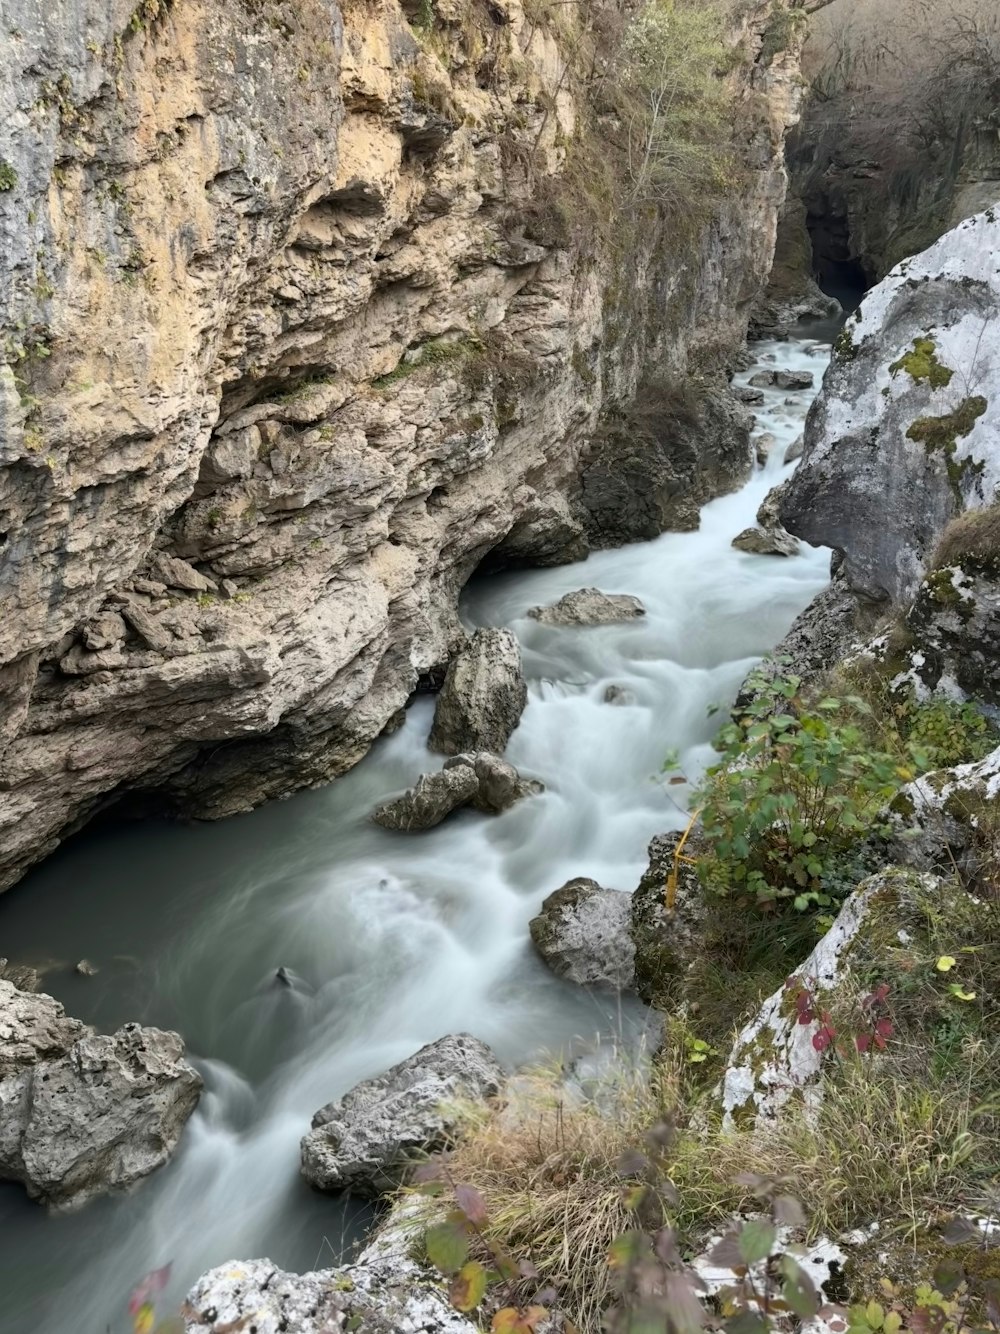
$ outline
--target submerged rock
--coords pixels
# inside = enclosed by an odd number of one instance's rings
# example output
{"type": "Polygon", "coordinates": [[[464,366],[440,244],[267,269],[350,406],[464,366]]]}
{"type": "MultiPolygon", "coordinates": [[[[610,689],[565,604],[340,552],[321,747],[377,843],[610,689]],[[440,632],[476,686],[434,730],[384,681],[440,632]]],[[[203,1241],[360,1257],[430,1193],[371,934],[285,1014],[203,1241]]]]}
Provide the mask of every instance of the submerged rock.
{"type": "Polygon", "coordinates": [[[522,778],[514,767],[497,755],[482,752],[455,756],[446,762],[442,770],[421,776],[413,788],[379,806],[372,815],[373,820],[384,828],[412,831],[428,829],[440,823],[455,810],[466,805],[489,814],[500,814],[523,797],[540,793],[545,789],[539,782],[522,778]]]}
{"type": "Polygon", "coordinates": [[[515,636],[507,629],[480,628],[450,662],[437,702],[428,744],[431,750],[449,755],[465,752],[488,751],[501,755],[527,703],[527,689],[523,674],[520,649],[515,636]]]}
{"type": "Polygon", "coordinates": [[[619,990],[629,990],[635,983],[635,947],[630,934],[631,914],[631,894],[605,889],[592,879],[578,878],[568,882],[545,899],[539,913],[528,925],[535,948],[554,972],[570,981],[583,985],[600,984],[619,990]]]}
{"type": "Polygon", "coordinates": [[[75,1207],[102,1193],[129,1187],[167,1161],[200,1095],[202,1079],[183,1059],[184,1047],[179,1035],[129,1023],[110,1036],[98,1035],[79,1021],[66,1016],[61,1005],[45,994],[29,995],[0,980],[0,1178],[22,1182],[32,1197],[57,1207],[75,1207]]]}
{"type": "Polygon", "coordinates": [[[302,1173],[313,1187],[323,1190],[344,1190],[375,1197],[399,1185],[417,1155],[446,1148],[462,1120],[461,1102],[484,1101],[498,1094],[504,1083],[504,1072],[489,1047],[469,1034],[457,1034],[434,1041],[383,1074],[358,1084],[341,1099],[318,1110],[301,1145],[302,1173]]]}
{"type": "Polygon", "coordinates": [[[618,706],[631,706],[637,703],[637,699],[634,692],[627,688],[617,684],[611,684],[604,689],[603,702],[618,706]]]}
{"type": "Polygon", "coordinates": [[[593,626],[617,623],[646,615],[645,607],[637,597],[625,594],[607,594],[596,588],[584,588],[565,595],[554,604],[547,606],[537,606],[528,610],[527,615],[543,624],[555,626],[593,626]]]}

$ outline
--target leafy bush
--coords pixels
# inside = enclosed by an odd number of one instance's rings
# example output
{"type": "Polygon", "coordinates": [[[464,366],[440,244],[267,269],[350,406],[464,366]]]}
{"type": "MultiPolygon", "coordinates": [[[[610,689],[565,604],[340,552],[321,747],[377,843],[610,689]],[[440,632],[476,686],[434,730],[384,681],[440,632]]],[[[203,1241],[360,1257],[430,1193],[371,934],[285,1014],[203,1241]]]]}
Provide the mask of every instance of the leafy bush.
{"type": "Polygon", "coordinates": [[[722,760],[710,770],[696,798],[711,854],[700,859],[699,871],[706,887],[719,894],[743,893],[762,906],[790,899],[799,910],[831,903],[842,860],[867,836],[879,830],[878,815],[903,782],[914,777],[918,756],[908,765],[887,750],[874,747],[856,719],[870,708],[860,697],[825,698],[808,708],[800,698],[800,679],[793,676],[771,680],[758,676],[747,683],[753,700],[736,719],[721,729],[715,744],[722,760]]]}
{"type": "Polygon", "coordinates": [[[734,58],[726,39],[726,14],[723,6],[703,0],[649,0],[627,29],[622,45],[619,76],[622,117],[627,129],[627,164],[633,195],[669,207],[690,206],[692,201],[719,191],[730,177],[733,153],[730,95],[723,75],[734,58]]]}

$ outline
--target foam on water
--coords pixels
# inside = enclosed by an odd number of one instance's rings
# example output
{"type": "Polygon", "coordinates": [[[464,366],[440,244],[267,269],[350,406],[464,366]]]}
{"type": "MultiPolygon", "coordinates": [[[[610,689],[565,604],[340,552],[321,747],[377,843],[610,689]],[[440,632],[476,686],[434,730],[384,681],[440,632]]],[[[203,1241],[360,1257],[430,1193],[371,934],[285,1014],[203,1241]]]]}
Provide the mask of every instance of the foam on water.
{"type": "MultiPolygon", "coordinates": [[[[481,580],[467,591],[464,610],[470,624],[510,624],[522,642],[531,695],[507,756],[547,790],[495,819],[465,811],[426,835],[393,835],[367,819],[376,802],[442,762],[425,750],[433,703],[417,699],[403,728],[336,784],[219,825],[188,828],[151,824],[95,832],[74,842],[0,901],[2,951],[14,958],[59,960],[45,983],[73,1013],[110,1029],[129,1018],[180,1029],[206,1079],[206,1093],[173,1163],[129,1197],[97,1202],[75,1217],[48,1218],[13,1187],[0,1188],[0,1286],[6,1334],[101,1334],[126,1330],[128,1291],[146,1271],[172,1261],[177,1299],[200,1272],[227,1259],[267,1255],[288,1269],[332,1263],[371,1220],[368,1206],[312,1195],[298,1179],[298,1143],[317,1107],[444,1033],[469,1030],[491,1043],[508,1063],[641,1023],[641,1009],[559,983],[533,956],[526,925],[544,896],[572,876],[587,875],[620,890],[635,887],[650,836],[685,823],[684,810],[660,771],[667,751],[678,751],[688,775],[699,774],[712,757],[710,706],[730,702],[743,676],[827,580],[828,554],[806,549],[795,559],[751,556],[730,547],[771,486],[788,472],[779,461],[802,427],[811,394],[768,391],[757,424],[778,437],[769,462],[740,492],[705,507],[700,530],[594,555],[584,564],[481,580]],[[641,597],[648,615],[635,623],[578,630],[544,627],[524,613],[585,584],[641,597]],[[84,955],[101,967],[93,979],[75,978],[70,965],[84,955]],[[603,696],[610,685],[624,686],[633,702],[610,705],[603,696]],[[273,980],[278,967],[287,968],[291,987],[273,980]]],[[[759,346],[765,364],[824,372],[829,347],[800,342],[759,346]]]]}

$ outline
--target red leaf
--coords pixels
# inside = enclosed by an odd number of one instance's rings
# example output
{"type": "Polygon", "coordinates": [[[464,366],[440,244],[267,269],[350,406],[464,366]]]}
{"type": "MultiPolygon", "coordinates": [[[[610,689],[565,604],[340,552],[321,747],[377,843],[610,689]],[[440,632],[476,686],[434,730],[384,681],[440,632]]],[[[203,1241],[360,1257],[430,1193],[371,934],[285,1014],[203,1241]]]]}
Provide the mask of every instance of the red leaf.
{"type": "Polygon", "coordinates": [[[797,1019],[797,1023],[804,1026],[810,1024],[815,1019],[814,1012],[810,1009],[806,1010],[800,1010],[797,1019]]]}
{"type": "Polygon", "coordinates": [[[876,1033],[883,1038],[887,1039],[893,1036],[894,1031],[892,1021],[887,1018],[881,1018],[876,1025],[876,1033]]]}
{"type": "Polygon", "coordinates": [[[876,1032],[873,1038],[874,1045],[877,1050],[882,1051],[886,1049],[886,1042],[884,1037],[880,1033],[876,1032]]]}
{"type": "Polygon", "coordinates": [[[857,1050],[861,1053],[867,1052],[871,1045],[871,1034],[865,1033],[857,1036],[856,1041],[857,1050]]]}

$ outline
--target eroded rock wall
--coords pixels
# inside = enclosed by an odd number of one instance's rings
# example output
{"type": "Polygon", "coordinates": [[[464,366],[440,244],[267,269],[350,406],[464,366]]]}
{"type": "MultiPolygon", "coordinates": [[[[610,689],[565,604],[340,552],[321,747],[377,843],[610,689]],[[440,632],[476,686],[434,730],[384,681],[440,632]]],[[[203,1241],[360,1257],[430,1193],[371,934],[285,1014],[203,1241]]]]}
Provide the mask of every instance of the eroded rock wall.
{"type": "Polygon", "coordinates": [[[758,61],[771,0],[753,6],[732,37],[743,55],[732,77],[746,164],[736,196],[698,226],[679,227],[647,209],[624,256],[547,205],[580,120],[580,93],[568,68],[569,29],[587,10],[546,23],[511,0],[442,0],[421,7],[389,0],[232,0],[117,0],[13,1],[5,7],[0,84],[0,290],[9,313],[0,377],[0,888],[111,799],[138,790],[200,815],[219,816],[347,770],[461,638],[456,596],[479,563],[558,562],[690,515],[691,505],[740,480],[745,426],[713,407],[706,431],[655,435],[631,492],[644,493],[652,469],[667,498],[635,531],[617,491],[620,534],[583,499],[588,463],[614,473],[597,424],[627,406],[653,366],[681,377],[696,367],[707,398],[742,339],[750,306],[768,272],[784,181],[782,146],[797,105],[796,52],[758,61]]]}

